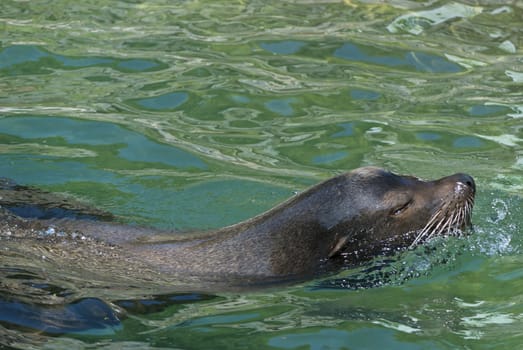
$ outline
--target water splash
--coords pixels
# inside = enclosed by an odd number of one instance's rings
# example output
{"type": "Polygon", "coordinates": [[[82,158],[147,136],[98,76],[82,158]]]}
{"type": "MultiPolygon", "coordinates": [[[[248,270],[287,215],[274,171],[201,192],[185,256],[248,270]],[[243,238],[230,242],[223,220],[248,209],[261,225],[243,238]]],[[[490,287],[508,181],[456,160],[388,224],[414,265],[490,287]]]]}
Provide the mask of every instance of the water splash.
{"type": "Polygon", "coordinates": [[[499,192],[490,193],[490,197],[479,206],[473,217],[478,221],[474,228],[474,234],[468,238],[468,249],[473,254],[485,255],[490,257],[517,254],[522,251],[523,243],[520,232],[522,225],[520,214],[523,201],[519,196],[509,196],[501,197],[499,192]]]}

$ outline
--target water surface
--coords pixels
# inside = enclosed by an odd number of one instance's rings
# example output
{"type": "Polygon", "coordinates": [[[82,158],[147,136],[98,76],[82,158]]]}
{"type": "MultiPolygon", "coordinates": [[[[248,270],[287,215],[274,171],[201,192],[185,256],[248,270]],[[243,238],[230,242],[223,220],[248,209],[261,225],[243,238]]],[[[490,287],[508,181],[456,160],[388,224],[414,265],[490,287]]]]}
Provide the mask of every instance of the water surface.
{"type": "Polygon", "coordinates": [[[378,348],[396,349],[517,348],[523,341],[522,277],[523,113],[523,10],[520,3],[479,2],[263,1],[143,1],[26,2],[3,0],[0,9],[0,176],[68,195],[114,214],[123,222],[189,230],[219,227],[255,215],[314,183],[358,166],[373,165],[430,179],[461,171],[474,175],[479,191],[474,215],[475,231],[470,237],[433,242],[433,249],[408,252],[376,274],[363,269],[340,272],[335,289],[320,281],[248,294],[168,294],[128,300],[125,291],[111,291],[112,300],[84,294],[72,284],[57,283],[60,267],[42,266],[43,262],[18,260],[16,267],[7,255],[0,255],[0,335],[3,342],[19,348],[162,348],[355,349],[378,348]],[[4,284],[16,280],[31,285],[40,297],[63,297],[71,303],[53,308],[22,302],[35,296],[13,296],[4,284]],[[65,311],[86,317],[69,328],[48,328],[22,315],[61,317],[65,311]],[[380,287],[354,290],[358,283],[380,287]],[[128,317],[121,317],[117,309],[127,309],[128,317]]]}

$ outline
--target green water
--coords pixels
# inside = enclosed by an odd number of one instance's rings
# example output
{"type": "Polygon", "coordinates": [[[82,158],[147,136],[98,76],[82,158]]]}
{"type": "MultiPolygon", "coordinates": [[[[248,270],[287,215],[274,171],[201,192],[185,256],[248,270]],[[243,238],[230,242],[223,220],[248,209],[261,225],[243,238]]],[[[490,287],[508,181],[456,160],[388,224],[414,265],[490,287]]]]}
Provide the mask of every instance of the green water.
{"type": "MultiPolygon", "coordinates": [[[[386,4],[363,1],[26,1],[2,0],[0,10],[0,176],[54,191],[67,193],[116,214],[121,221],[190,230],[222,226],[252,216],[322,179],[362,165],[374,165],[430,179],[461,171],[474,175],[478,188],[472,237],[436,242],[432,254],[407,253],[396,266],[407,266],[405,276],[399,275],[382,287],[360,290],[316,288],[318,281],[256,293],[219,295],[213,298],[178,302],[156,312],[133,313],[118,327],[102,334],[67,334],[52,337],[25,329],[10,329],[6,334],[23,348],[112,349],[148,348],[219,349],[517,349],[523,342],[523,201],[523,8],[521,2],[437,2],[391,1],[386,4]]],[[[343,271],[340,279],[360,272],[343,271]]]]}

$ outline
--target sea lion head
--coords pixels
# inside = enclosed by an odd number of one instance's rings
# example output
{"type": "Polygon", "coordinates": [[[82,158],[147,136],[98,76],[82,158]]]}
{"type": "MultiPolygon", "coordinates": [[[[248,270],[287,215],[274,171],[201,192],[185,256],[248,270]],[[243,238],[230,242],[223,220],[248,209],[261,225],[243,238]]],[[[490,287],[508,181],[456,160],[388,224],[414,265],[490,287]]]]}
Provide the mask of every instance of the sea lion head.
{"type": "Polygon", "coordinates": [[[373,167],[364,167],[340,176],[337,186],[339,193],[345,192],[346,196],[332,207],[328,220],[336,223],[331,229],[335,238],[328,254],[329,258],[341,257],[350,261],[358,261],[378,255],[390,253],[403,248],[411,247],[437,236],[448,235],[458,235],[471,225],[471,215],[475,193],[475,183],[471,176],[460,173],[432,181],[425,181],[416,177],[398,175],[382,169],[373,167]]]}

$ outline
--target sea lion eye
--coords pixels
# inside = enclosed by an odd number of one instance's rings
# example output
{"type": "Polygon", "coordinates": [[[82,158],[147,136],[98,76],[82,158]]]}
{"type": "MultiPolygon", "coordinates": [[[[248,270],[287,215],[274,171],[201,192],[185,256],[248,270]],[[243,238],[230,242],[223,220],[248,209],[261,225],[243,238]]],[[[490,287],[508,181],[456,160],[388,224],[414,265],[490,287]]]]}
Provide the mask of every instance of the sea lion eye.
{"type": "Polygon", "coordinates": [[[406,202],[392,209],[390,213],[391,216],[396,216],[402,213],[412,204],[413,200],[411,199],[406,202]]]}

